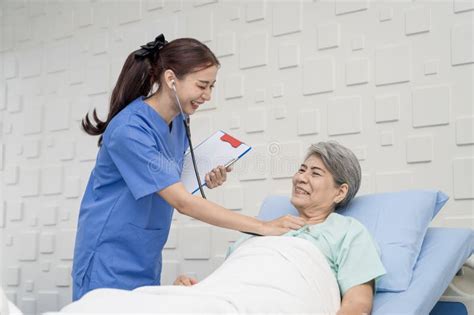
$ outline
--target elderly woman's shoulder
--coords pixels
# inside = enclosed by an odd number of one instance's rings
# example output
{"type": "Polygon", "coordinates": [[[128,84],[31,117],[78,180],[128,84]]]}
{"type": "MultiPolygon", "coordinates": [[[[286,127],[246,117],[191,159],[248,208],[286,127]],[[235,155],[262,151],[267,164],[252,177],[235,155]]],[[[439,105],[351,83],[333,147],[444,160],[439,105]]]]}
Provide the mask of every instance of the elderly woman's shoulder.
{"type": "Polygon", "coordinates": [[[339,225],[343,225],[347,228],[349,229],[362,230],[367,231],[367,229],[360,221],[355,218],[348,216],[335,212],[332,212],[328,218],[328,219],[332,220],[335,224],[339,225]]]}

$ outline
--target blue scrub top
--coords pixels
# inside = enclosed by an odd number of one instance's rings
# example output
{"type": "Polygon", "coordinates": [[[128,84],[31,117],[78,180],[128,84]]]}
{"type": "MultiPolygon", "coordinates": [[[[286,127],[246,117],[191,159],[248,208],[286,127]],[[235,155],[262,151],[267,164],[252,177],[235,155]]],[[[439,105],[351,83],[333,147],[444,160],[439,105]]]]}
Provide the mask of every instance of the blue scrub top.
{"type": "Polygon", "coordinates": [[[112,288],[131,289],[146,285],[159,285],[162,265],[162,250],[167,240],[172,219],[173,209],[167,202],[156,193],[169,186],[180,181],[184,153],[187,148],[187,142],[181,114],[173,120],[171,129],[164,119],[150,106],[143,101],[144,97],[139,97],[127,106],[112,119],[103,135],[103,141],[98,153],[95,166],[91,173],[80,208],[72,274],[73,278],[73,300],[76,300],[89,291],[96,288],[112,288]]]}

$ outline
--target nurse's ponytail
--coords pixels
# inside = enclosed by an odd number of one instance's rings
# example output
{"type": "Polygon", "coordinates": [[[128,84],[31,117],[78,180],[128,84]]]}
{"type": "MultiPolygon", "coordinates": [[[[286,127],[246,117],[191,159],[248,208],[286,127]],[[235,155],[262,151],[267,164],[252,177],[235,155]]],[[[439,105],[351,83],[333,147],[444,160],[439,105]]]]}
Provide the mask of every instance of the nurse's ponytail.
{"type": "Polygon", "coordinates": [[[133,52],[127,57],[111,96],[109,111],[106,121],[100,121],[95,108],[92,113],[92,122],[87,113],[82,122],[82,126],[85,132],[91,135],[101,135],[97,144],[100,146],[102,142],[102,135],[113,117],[134,100],[140,96],[149,96],[153,91],[153,87],[155,83],[160,87],[162,73],[167,69],[171,69],[179,79],[190,73],[201,70],[211,66],[219,66],[218,60],[209,48],[205,45],[197,40],[190,38],[183,38],[174,40],[169,43],[166,42],[162,34],[153,41],[143,46],[138,50],[133,52]]]}

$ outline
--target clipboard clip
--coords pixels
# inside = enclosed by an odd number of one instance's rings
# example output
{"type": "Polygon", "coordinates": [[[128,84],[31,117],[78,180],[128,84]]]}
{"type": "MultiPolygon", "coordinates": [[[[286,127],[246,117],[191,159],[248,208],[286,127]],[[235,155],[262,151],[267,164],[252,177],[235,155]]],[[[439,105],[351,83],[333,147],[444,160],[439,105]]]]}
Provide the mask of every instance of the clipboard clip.
{"type": "Polygon", "coordinates": [[[239,147],[242,143],[242,142],[233,137],[226,133],[224,133],[224,134],[220,139],[225,142],[228,142],[231,146],[235,148],[239,147]]]}

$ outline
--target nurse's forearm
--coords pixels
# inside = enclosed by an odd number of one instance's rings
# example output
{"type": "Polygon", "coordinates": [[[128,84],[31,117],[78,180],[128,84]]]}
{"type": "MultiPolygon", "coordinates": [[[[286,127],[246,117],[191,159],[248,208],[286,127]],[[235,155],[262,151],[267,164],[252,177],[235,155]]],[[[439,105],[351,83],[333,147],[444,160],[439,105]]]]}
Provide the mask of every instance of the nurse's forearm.
{"type": "Polygon", "coordinates": [[[164,199],[179,212],[210,224],[225,228],[246,232],[261,234],[266,234],[264,230],[265,228],[263,222],[251,217],[234,212],[202,198],[197,196],[192,195],[186,191],[182,183],[176,183],[164,189],[158,193],[164,199]]]}

